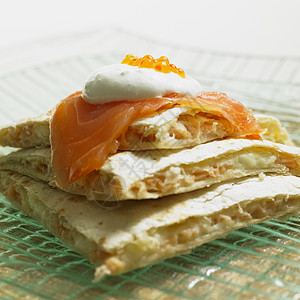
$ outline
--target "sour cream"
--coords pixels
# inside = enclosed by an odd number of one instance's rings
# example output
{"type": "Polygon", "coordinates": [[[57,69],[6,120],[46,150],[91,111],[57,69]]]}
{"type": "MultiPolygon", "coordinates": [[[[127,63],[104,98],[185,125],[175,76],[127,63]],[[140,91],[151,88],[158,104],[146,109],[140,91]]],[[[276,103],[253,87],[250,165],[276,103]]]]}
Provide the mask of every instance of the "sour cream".
{"type": "Polygon", "coordinates": [[[102,68],[93,73],[88,79],[83,88],[83,97],[85,101],[94,104],[100,104],[108,102],[124,100],[137,100],[163,96],[172,93],[178,93],[189,96],[195,96],[201,93],[202,89],[201,85],[195,80],[188,77],[182,78],[177,74],[172,72],[168,73],[159,72],[153,69],[144,68],[140,68],[136,66],[132,66],[125,64],[114,64],[102,68]]]}

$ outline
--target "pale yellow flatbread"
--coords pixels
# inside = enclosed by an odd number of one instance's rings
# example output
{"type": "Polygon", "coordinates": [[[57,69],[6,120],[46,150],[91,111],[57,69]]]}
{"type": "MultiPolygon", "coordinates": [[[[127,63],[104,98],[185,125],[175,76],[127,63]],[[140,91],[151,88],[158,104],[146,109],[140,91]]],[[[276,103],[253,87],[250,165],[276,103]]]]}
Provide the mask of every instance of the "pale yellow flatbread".
{"type": "Polygon", "coordinates": [[[51,187],[45,183],[14,172],[0,171],[0,191],[17,207],[27,214],[35,218],[66,244],[86,257],[96,266],[95,279],[99,280],[105,275],[117,274],[148,265],[179,254],[188,252],[195,247],[212,240],[223,237],[233,230],[268,220],[276,217],[298,213],[300,208],[300,178],[293,176],[261,176],[237,180],[188,193],[166,197],[159,200],[129,201],[114,204],[106,207],[104,202],[89,201],[80,196],[75,196],[51,187]]]}
{"type": "Polygon", "coordinates": [[[255,114],[255,117],[261,128],[266,130],[265,131],[262,135],[263,139],[278,143],[279,143],[292,146],[295,145],[286,129],[281,124],[279,120],[275,117],[263,114],[255,114]]]}
{"type": "MultiPolygon", "coordinates": [[[[120,141],[120,150],[136,150],[159,149],[180,149],[193,146],[214,140],[223,138],[227,136],[225,120],[205,114],[197,113],[189,110],[185,107],[174,107],[159,114],[138,120],[133,123],[120,141]]],[[[52,113],[48,113],[34,118],[22,120],[11,125],[0,128],[0,146],[7,146],[21,148],[41,147],[49,145],[49,121],[52,113]]],[[[264,138],[277,142],[289,145],[294,145],[288,134],[277,119],[273,117],[263,115],[259,115],[257,119],[258,123],[265,131],[264,138]]]]}
{"type": "MultiPolygon", "coordinates": [[[[259,175],[261,173],[291,174],[300,176],[300,148],[287,146],[266,141],[262,141],[242,139],[227,139],[199,145],[189,149],[176,150],[126,151],[110,156],[100,170],[91,173],[69,186],[66,190],[71,193],[84,195],[91,200],[117,201],[131,199],[143,199],[158,198],[163,196],[191,191],[209,186],[213,184],[247,176],[259,175]]],[[[51,167],[50,148],[46,148],[21,150],[0,158],[0,169],[16,171],[40,180],[46,181],[55,186],[55,176],[51,167]]]]}

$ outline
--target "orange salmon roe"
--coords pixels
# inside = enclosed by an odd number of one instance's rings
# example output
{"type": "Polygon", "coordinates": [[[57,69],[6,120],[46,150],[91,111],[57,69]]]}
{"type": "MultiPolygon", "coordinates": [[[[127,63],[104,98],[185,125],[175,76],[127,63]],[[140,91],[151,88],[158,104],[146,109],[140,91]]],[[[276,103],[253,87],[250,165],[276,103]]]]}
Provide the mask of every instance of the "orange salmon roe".
{"type": "Polygon", "coordinates": [[[121,63],[123,64],[127,64],[133,66],[137,66],[140,68],[151,68],[157,71],[165,73],[169,73],[172,72],[177,74],[183,78],[185,78],[185,73],[181,68],[177,68],[174,64],[169,64],[169,60],[166,56],[162,56],[158,59],[154,59],[151,55],[146,55],[140,58],[133,54],[127,54],[126,56],[121,63]]]}

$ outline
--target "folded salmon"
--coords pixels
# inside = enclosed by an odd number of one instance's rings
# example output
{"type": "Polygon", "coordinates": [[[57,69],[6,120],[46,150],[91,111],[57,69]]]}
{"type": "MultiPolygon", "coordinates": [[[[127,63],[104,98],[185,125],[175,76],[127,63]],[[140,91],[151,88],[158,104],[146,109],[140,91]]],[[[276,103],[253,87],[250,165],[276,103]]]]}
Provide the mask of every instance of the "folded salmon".
{"type": "MultiPolygon", "coordinates": [[[[278,144],[267,141],[240,139],[227,139],[199,145],[189,149],[173,150],[125,151],[110,156],[101,168],[88,174],[64,189],[71,193],[84,195],[90,200],[99,200],[114,201],[119,200],[156,198],[172,194],[177,194],[204,188],[216,183],[243,177],[271,173],[300,175],[300,148],[278,144]]],[[[55,175],[51,165],[51,154],[50,147],[36,149],[23,149],[0,158],[0,169],[15,171],[51,183],[49,184],[55,186],[55,175]]]]}
{"type": "Polygon", "coordinates": [[[300,208],[300,178],[293,176],[279,176],[271,175],[235,180],[209,188],[178,195],[174,195],[157,200],[134,201],[128,201],[111,205],[107,208],[104,203],[88,201],[83,197],[72,195],[51,187],[45,183],[14,172],[0,171],[0,191],[17,207],[36,219],[69,246],[86,257],[96,266],[95,279],[99,280],[105,275],[118,274],[166,259],[189,251],[193,248],[212,240],[226,236],[230,231],[253,224],[259,223],[276,217],[298,213],[300,208]]]}

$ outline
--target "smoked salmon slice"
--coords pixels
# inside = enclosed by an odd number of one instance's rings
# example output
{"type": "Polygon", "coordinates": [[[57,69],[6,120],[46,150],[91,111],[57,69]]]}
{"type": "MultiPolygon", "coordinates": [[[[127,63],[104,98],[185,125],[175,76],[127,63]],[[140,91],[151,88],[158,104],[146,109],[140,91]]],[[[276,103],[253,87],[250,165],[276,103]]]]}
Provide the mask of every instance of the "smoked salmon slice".
{"type": "Polygon", "coordinates": [[[117,151],[119,144],[119,138],[125,133],[128,128],[135,120],[149,116],[156,112],[168,109],[176,105],[187,106],[192,109],[224,118],[228,121],[228,129],[230,137],[243,137],[255,139],[261,139],[259,135],[263,132],[254,117],[251,111],[246,108],[240,103],[230,98],[226,94],[215,92],[204,92],[199,96],[195,98],[187,97],[177,94],[172,94],[167,96],[134,101],[122,101],[112,102],[96,105],[88,103],[82,98],[81,92],[76,92],[59,103],[55,109],[50,122],[50,139],[52,166],[56,176],[57,185],[65,187],[89,173],[100,168],[104,163],[109,155],[117,151]]]}

